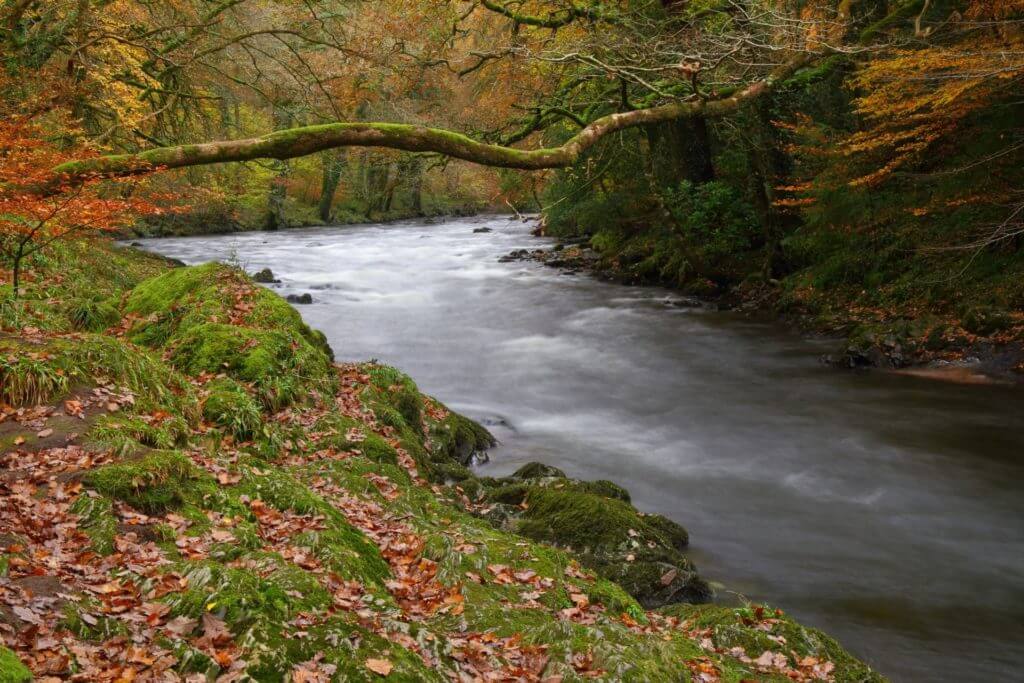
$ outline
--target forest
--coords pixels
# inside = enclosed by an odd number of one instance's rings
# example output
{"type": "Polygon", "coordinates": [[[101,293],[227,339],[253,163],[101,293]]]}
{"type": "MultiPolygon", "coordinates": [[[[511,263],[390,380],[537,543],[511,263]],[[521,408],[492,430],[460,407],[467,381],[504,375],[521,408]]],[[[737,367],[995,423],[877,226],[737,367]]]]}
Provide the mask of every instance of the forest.
{"type": "MultiPolygon", "coordinates": [[[[723,586],[690,559],[688,531],[640,495],[563,461],[493,471],[478,468],[487,450],[516,451],[504,423],[459,398],[381,362],[354,357],[348,346],[373,319],[351,315],[351,329],[290,306],[278,261],[258,286],[248,275],[250,252],[188,268],[157,245],[178,239],[263,239],[316,256],[320,226],[409,225],[431,228],[482,215],[476,243],[528,223],[499,261],[534,272],[535,262],[702,307],[778,322],[831,344],[822,358],[831,366],[940,378],[998,392],[968,400],[1013,407],[1024,368],[1024,0],[0,0],[0,683],[35,680],[484,681],[875,681],[890,673],[863,641],[847,652],[828,623],[758,600],[723,601],[723,586]]],[[[945,445],[971,444],[984,424],[993,452],[1013,452],[1020,424],[997,423],[995,409],[945,445]]],[[[455,338],[481,322],[449,310],[443,327],[455,338]]],[[[432,264],[423,259],[390,272],[414,284],[432,264]]],[[[327,304],[325,285],[289,302],[327,304]]],[[[430,346],[437,338],[410,323],[406,335],[430,346]]]]}

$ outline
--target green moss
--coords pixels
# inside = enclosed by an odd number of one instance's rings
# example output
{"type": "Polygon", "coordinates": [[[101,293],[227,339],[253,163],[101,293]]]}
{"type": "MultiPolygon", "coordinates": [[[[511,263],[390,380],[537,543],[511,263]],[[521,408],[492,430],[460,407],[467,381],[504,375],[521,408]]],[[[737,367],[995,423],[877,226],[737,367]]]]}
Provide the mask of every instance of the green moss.
{"type": "Polygon", "coordinates": [[[1,645],[0,646],[0,683],[31,683],[33,676],[31,672],[12,651],[1,645]]]}
{"type": "Polygon", "coordinates": [[[253,438],[260,430],[264,419],[260,408],[244,388],[238,383],[228,378],[218,378],[207,384],[205,388],[209,393],[203,403],[203,415],[206,420],[225,429],[237,439],[246,440],[253,438]]]}
{"type": "Polygon", "coordinates": [[[132,290],[125,306],[127,312],[145,315],[169,311],[188,295],[210,285],[216,276],[224,267],[214,262],[194,267],[173,269],[141,283],[132,290]]]}
{"type": "Polygon", "coordinates": [[[126,302],[125,311],[147,317],[145,324],[137,326],[131,332],[133,340],[152,346],[162,346],[194,326],[211,322],[224,322],[233,318],[238,326],[280,332],[302,339],[330,361],[334,356],[323,334],[308,327],[295,309],[273,292],[257,286],[242,271],[220,264],[212,264],[172,270],[139,284],[130,294],[126,302]],[[245,309],[236,308],[236,294],[244,300],[245,309]]]}
{"type": "Polygon", "coordinates": [[[317,423],[315,430],[321,435],[317,443],[320,448],[330,447],[340,451],[349,451],[356,452],[376,462],[383,464],[397,465],[398,461],[397,451],[383,438],[361,423],[351,418],[331,413],[317,423]]]}
{"type": "Polygon", "coordinates": [[[433,425],[430,433],[432,444],[431,449],[435,459],[453,460],[463,464],[468,464],[475,453],[481,452],[495,445],[496,441],[486,428],[472,420],[456,413],[451,412],[443,422],[433,425]]]}
{"type": "Polygon", "coordinates": [[[79,528],[90,538],[92,550],[101,555],[110,555],[114,550],[114,546],[117,529],[117,518],[114,513],[112,502],[109,498],[88,493],[79,496],[71,506],[71,512],[80,518],[79,528]]]}
{"type": "Polygon", "coordinates": [[[128,456],[147,448],[170,449],[183,443],[188,433],[188,425],[180,416],[173,416],[157,421],[150,418],[120,414],[109,414],[100,416],[85,434],[86,440],[89,445],[96,448],[108,448],[122,456],[128,456]]]}
{"type": "Polygon", "coordinates": [[[256,625],[280,627],[297,613],[325,608],[330,602],[330,596],[312,574],[285,561],[274,553],[257,553],[246,554],[246,569],[231,567],[212,561],[187,562],[171,566],[188,580],[187,589],[181,592],[168,594],[163,600],[171,607],[172,615],[199,618],[206,613],[212,613],[224,619],[236,635],[256,625]]]}
{"type": "Polygon", "coordinates": [[[559,478],[567,478],[565,472],[558,468],[538,462],[531,462],[522,466],[511,475],[513,478],[526,479],[534,479],[554,477],[559,478]]]}
{"type": "Polygon", "coordinates": [[[140,457],[101,467],[88,473],[84,481],[103,495],[123,501],[144,512],[159,513],[178,506],[202,492],[215,489],[212,478],[194,465],[188,457],[178,452],[170,451],[152,451],[140,457]]]}
{"type": "Polygon", "coordinates": [[[293,538],[295,545],[310,549],[317,558],[339,575],[350,580],[358,580],[366,586],[380,588],[390,575],[390,571],[377,546],[370,542],[361,532],[347,524],[334,522],[328,529],[303,533],[293,538]]]}
{"type": "Polygon", "coordinates": [[[602,604],[613,614],[626,614],[640,623],[647,623],[646,613],[639,603],[618,585],[605,579],[598,579],[587,589],[587,594],[591,602],[602,604]]]}
{"type": "Polygon", "coordinates": [[[536,539],[582,550],[589,548],[622,545],[631,539],[630,530],[643,529],[643,523],[634,509],[626,503],[591,494],[574,491],[543,488],[530,488],[525,499],[528,506],[517,529],[523,534],[536,539]]]}
{"type": "Polygon", "coordinates": [[[225,373],[238,380],[253,384],[262,401],[270,408],[277,409],[307,397],[312,392],[329,393],[333,387],[333,377],[328,358],[304,339],[279,330],[261,330],[218,323],[205,323],[189,328],[175,341],[171,359],[175,366],[189,374],[196,375],[204,372],[225,373]]]}
{"type": "Polygon", "coordinates": [[[734,647],[742,647],[749,656],[755,658],[766,650],[784,653],[794,666],[794,659],[810,656],[835,664],[834,680],[838,683],[882,683],[885,679],[842,649],[836,641],[817,630],[799,625],[787,616],[770,608],[755,606],[736,608],[708,605],[673,605],[660,611],[688,621],[696,629],[711,629],[713,643],[716,647],[728,650],[734,647]],[[786,647],[779,647],[779,642],[784,642],[786,647]]]}
{"type": "Polygon", "coordinates": [[[421,394],[417,390],[405,388],[395,393],[394,398],[395,406],[406,422],[409,426],[415,429],[420,429],[422,419],[423,401],[421,394]]]}
{"type": "Polygon", "coordinates": [[[642,517],[645,525],[659,534],[664,542],[678,550],[682,550],[689,546],[689,536],[687,531],[684,527],[670,519],[661,515],[655,514],[647,514],[642,517]]]}
{"type": "Polygon", "coordinates": [[[80,602],[68,602],[64,608],[64,614],[59,625],[78,637],[88,641],[101,642],[117,636],[126,636],[129,632],[127,625],[119,618],[103,615],[103,605],[90,597],[80,602]],[[87,618],[82,617],[87,614],[87,618]]]}

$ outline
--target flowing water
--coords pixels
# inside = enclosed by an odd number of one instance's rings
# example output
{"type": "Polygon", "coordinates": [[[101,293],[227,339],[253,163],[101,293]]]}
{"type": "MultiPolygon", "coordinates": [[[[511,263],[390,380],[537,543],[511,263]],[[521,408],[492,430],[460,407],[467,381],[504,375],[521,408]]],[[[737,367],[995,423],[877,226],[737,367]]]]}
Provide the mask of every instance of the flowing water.
{"type": "Polygon", "coordinates": [[[1020,680],[1024,654],[1024,391],[1008,387],[956,385],[882,373],[853,374],[827,369],[817,359],[828,346],[734,314],[670,305],[679,297],[663,289],[622,287],[524,262],[498,263],[509,250],[539,246],[523,222],[491,217],[434,223],[409,223],[144,241],[147,247],[193,264],[213,259],[235,261],[250,270],[272,267],[282,294],[312,292],[314,304],[298,307],[309,323],[325,332],[340,359],[378,359],[408,371],[424,390],[466,414],[488,421],[502,443],[481,472],[502,475],[533,459],[559,466],[573,476],[612,479],[628,488],[640,509],[666,514],[689,527],[693,558],[705,576],[724,585],[721,594],[771,602],[834,636],[853,652],[896,681],[967,681],[1020,680]]]}

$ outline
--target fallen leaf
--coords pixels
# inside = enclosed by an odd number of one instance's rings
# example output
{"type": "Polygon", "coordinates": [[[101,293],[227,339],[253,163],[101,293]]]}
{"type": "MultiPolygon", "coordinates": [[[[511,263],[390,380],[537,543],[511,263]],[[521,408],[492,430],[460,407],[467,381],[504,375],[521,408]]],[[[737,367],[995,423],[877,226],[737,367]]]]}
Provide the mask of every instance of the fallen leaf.
{"type": "Polygon", "coordinates": [[[365,664],[368,669],[382,676],[388,676],[394,668],[392,664],[389,660],[372,658],[366,660],[365,664]]]}

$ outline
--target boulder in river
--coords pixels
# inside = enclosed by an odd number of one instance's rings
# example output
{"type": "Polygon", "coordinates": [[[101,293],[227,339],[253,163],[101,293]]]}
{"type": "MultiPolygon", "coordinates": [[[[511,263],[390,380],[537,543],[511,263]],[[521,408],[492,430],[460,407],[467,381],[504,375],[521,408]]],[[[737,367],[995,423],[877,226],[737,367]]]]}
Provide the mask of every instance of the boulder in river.
{"type": "Polygon", "coordinates": [[[286,299],[289,303],[298,304],[313,304],[313,299],[311,294],[307,292],[302,294],[291,294],[287,295],[286,299]]]}
{"type": "MultiPolygon", "coordinates": [[[[629,492],[609,480],[587,481],[567,478],[558,468],[534,462],[522,467],[510,477],[479,480],[482,490],[478,490],[489,506],[486,517],[499,528],[514,531],[531,539],[572,550],[584,564],[602,577],[618,583],[647,609],[679,602],[701,603],[712,599],[712,589],[698,574],[695,567],[681,552],[688,546],[688,533],[682,526],[661,515],[641,513],[631,504],[629,492]]],[[[467,480],[460,483],[464,490],[470,489],[467,480]]]]}
{"type": "Polygon", "coordinates": [[[481,228],[477,228],[473,229],[472,233],[488,233],[492,232],[492,228],[482,227],[481,228]]]}
{"type": "Polygon", "coordinates": [[[280,282],[280,280],[276,279],[270,268],[265,268],[252,275],[252,278],[255,282],[267,284],[280,282]]]}
{"type": "Polygon", "coordinates": [[[538,462],[530,462],[516,470],[511,477],[519,479],[560,478],[566,478],[565,472],[558,468],[538,462]]]}

